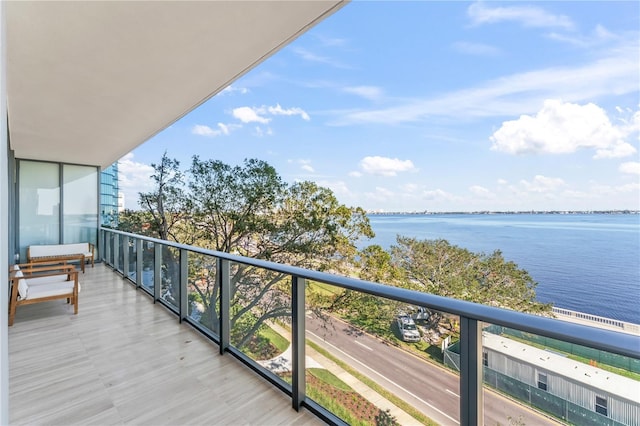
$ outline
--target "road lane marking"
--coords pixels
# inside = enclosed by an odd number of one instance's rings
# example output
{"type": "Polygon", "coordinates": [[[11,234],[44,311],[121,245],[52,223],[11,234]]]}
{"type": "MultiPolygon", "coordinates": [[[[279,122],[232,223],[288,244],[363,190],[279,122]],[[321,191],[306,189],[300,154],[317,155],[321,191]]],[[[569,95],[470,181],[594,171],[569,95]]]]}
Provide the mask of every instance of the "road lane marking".
{"type": "Polygon", "coordinates": [[[448,389],[445,389],[445,391],[454,396],[459,398],[459,395],[452,391],[448,389]]]}
{"type": "Polygon", "coordinates": [[[373,351],[373,349],[366,345],[356,340],[354,340],[355,343],[369,350],[369,351],[373,351]]]}
{"type": "Polygon", "coordinates": [[[348,357],[362,366],[367,369],[381,377],[385,380],[397,387],[416,399],[444,416],[457,424],[461,423],[436,407],[399,385],[393,381],[387,378],[383,375],[360,361],[327,341],[323,338],[308,330],[307,329],[307,333],[319,339],[325,344],[331,347],[337,351],[348,357]]]}

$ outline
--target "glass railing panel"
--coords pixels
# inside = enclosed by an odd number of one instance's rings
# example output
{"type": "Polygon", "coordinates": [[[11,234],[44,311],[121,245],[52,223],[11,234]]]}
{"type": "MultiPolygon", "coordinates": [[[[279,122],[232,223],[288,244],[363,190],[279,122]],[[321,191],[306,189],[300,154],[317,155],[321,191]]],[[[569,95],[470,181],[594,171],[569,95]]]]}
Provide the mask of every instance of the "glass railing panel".
{"type": "Polygon", "coordinates": [[[291,276],[251,266],[231,262],[230,270],[231,286],[230,319],[230,344],[236,347],[246,355],[277,375],[284,378],[290,377],[291,365],[290,335],[285,335],[291,324],[291,276]]]}
{"type": "Polygon", "coordinates": [[[123,269],[124,267],[124,255],[128,247],[125,247],[125,237],[121,235],[117,236],[118,255],[117,260],[116,270],[121,273],[124,273],[123,269]]]}
{"type": "Polygon", "coordinates": [[[457,317],[442,318],[452,329],[442,328],[436,338],[433,331],[440,328],[431,324],[425,310],[421,310],[417,307],[321,283],[309,282],[307,288],[307,339],[306,386],[307,396],[350,424],[456,424],[459,418],[458,377],[443,371],[441,343],[444,336],[451,336],[457,325],[457,317]]]}
{"type": "Polygon", "coordinates": [[[188,262],[188,283],[187,287],[188,295],[188,317],[192,319],[195,323],[211,331],[214,335],[219,336],[219,322],[220,290],[218,283],[217,270],[217,259],[214,257],[190,252],[188,262]]]}
{"type": "Polygon", "coordinates": [[[531,424],[539,419],[528,414],[529,410],[521,408],[525,406],[540,412],[550,419],[549,424],[557,422],[586,425],[610,425],[637,424],[640,411],[640,360],[501,326],[485,324],[483,328],[483,373],[485,388],[485,418],[507,417],[522,424],[531,424]],[[490,394],[502,394],[519,403],[511,406],[511,412],[501,411],[491,404],[490,394]]]}
{"type": "Polygon", "coordinates": [[[180,291],[180,251],[173,247],[163,246],[161,252],[162,252],[161,267],[161,279],[160,298],[171,307],[177,310],[179,309],[180,291]]]}
{"type": "Polygon", "coordinates": [[[107,247],[106,251],[107,253],[105,255],[107,263],[111,265],[114,265],[114,259],[116,234],[112,233],[107,233],[106,243],[107,247]]]}
{"type": "Polygon", "coordinates": [[[128,248],[127,246],[128,254],[128,264],[127,277],[133,281],[137,283],[137,251],[136,246],[137,240],[130,237],[128,241],[128,248]]]}
{"type": "Polygon", "coordinates": [[[143,265],[142,270],[142,281],[139,283],[142,287],[146,291],[152,294],[154,293],[154,262],[155,258],[154,247],[154,243],[146,241],[143,241],[142,246],[143,253],[142,254],[142,261],[143,265]]]}

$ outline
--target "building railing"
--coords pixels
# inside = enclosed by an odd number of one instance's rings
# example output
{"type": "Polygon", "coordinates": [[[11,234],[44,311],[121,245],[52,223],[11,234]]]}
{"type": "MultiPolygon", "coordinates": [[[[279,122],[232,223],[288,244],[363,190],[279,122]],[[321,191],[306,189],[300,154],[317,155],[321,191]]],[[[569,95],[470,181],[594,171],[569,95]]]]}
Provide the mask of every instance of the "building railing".
{"type": "Polygon", "coordinates": [[[552,312],[559,316],[563,316],[593,323],[596,325],[603,325],[608,327],[620,329],[622,331],[633,334],[640,335],[640,325],[623,321],[585,313],[575,311],[564,308],[553,307],[552,312]]]}
{"type": "MultiPolygon", "coordinates": [[[[636,336],[483,305],[317,271],[214,251],[105,228],[100,229],[100,254],[104,261],[140,288],[148,292],[155,301],[163,304],[177,315],[180,321],[187,322],[217,343],[221,354],[228,352],[239,359],[291,397],[293,408],[298,410],[303,406],[327,422],[337,424],[344,423],[341,419],[306,396],[305,355],[306,310],[305,295],[307,281],[321,283],[458,316],[460,324],[460,384],[459,421],[461,425],[478,425],[483,423],[483,391],[482,323],[490,323],[634,358],[640,358],[640,339],[636,336]],[[241,309],[250,310],[252,306],[237,306],[231,302],[241,283],[237,279],[241,271],[264,274],[283,274],[292,278],[285,288],[289,291],[291,323],[292,371],[290,385],[256,362],[236,347],[232,338],[231,317],[241,309]],[[208,294],[217,306],[210,305],[198,295],[198,288],[213,285],[217,291],[208,294]]],[[[259,275],[265,279],[275,279],[271,276],[259,275]]],[[[266,298],[283,296],[272,294],[266,298]]]]}

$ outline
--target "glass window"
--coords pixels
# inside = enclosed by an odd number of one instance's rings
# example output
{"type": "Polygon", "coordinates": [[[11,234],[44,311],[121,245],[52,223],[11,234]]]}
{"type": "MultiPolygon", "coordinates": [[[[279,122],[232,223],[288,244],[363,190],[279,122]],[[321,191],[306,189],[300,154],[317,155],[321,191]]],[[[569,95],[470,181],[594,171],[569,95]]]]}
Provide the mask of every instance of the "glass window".
{"type": "Polygon", "coordinates": [[[596,396],[595,411],[600,414],[608,417],[607,401],[606,399],[602,397],[596,396]]]}
{"type": "Polygon", "coordinates": [[[483,350],[482,357],[483,365],[488,367],[488,352],[484,351],[483,350]]]}
{"type": "Polygon", "coordinates": [[[64,243],[88,242],[95,243],[98,218],[98,196],[97,192],[98,184],[98,173],[97,168],[84,166],[70,165],[63,165],[63,203],[64,243]]]}
{"type": "Polygon", "coordinates": [[[542,390],[547,391],[547,378],[546,374],[542,373],[538,373],[538,388],[542,390]]]}
{"type": "Polygon", "coordinates": [[[58,244],[60,237],[60,201],[59,164],[30,161],[19,161],[19,239],[20,257],[21,261],[26,261],[26,249],[29,245],[38,244],[58,244]]]}

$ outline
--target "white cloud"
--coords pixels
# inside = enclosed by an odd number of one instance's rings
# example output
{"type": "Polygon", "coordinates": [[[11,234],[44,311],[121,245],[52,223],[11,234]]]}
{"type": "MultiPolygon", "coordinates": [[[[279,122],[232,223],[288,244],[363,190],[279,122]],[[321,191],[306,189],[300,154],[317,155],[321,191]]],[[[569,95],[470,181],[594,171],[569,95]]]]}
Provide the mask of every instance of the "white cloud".
{"type": "Polygon", "coordinates": [[[331,47],[338,46],[344,46],[347,44],[348,40],[343,38],[329,37],[321,34],[315,34],[315,38],[320,41],[322,45],[331,47]]]}
{"type": "Polygon", "coordinates": [[[423,191],[422,196],[423,199],[436,202],[441,201],[455,201],[459,198],[441,189],[437,189],[435,190],[427,190],[423,191]]]}
{"type": "Polygon", "coordinates": [[[483,198],[493,198],[496,196],[491,191],[484,187],[478,185],[474,185],[469,188],[469,191],[475,195],[476,196],[483,198]]]}
{"type": "Polygon", "coordinates": [[[375,100],[380,99],[383,93],[381,88],[373,86],[353,86],[351,87],[344,87],[342,90],[347,93],[353,94],[369,100],[375,100]]]}
{"type": "Polygon", "coordinates": [[[303,120],[308,121],[310,120],[310,115],[302,109],[298,107],[294,107],[285,109],[279,103],[274,106],[248,107],[249,106],[239,107],[232,110],[232,115],[244,123],[258,122],[256,123],[267,124],[273,120],[269,117],[265,117],[265,115],[273,115],[271,116],[279,115],[290,116],[299,115],[303,120]]]}
{"type": "Polygon", "coordinates": [[[134,161],[134,153],[129,153],[119,160],[118,165],[119,188],[124,194],[125,198],[126,208],[131,209],[138,209],[139,192],[148,192],[152,190],[154,185],[150,176],[154,173],[154,169],[149,165],[134,161]]]}
{"type": "Polygon", "coordinates": [[[615,41],[618,37],[601,25],[597,25],[591,34],[586,36],[582,35],[556,33],[554,32],[547,35],[548,38],[575,46],[581,48],[592,48],[611,41],[615,41]]]}
{"type": "Polygon", "coordinates": [[[301,108],[295,107],[287,109],[283,109],[278,103],[276,106],[270,106],[266,109],[268,113],[274,115],[283,115],[287,116],[296,115],[300,115],[305,121],[309,121],[310,119],[309,115],[303,110],[301,108]]]}
{"type": "Polygon", "coordinates": [[[548,153],[555,154],[572,153],[580,149],[596,149],[595,158],[611,158],[628,156],[636,152],[635,148],[625,141],[626,133],[619,127],[613,126],[604,110],[594,104],[580,105],[569,103],[564,103],[558,100],[546,100],[541,110],[534,116],[523,115],[517,120],[507,121],[489,138],[493,141],[492,149],[513,154],[529,154],[548,153]]]}
{"type": "Polygon", "coordinates": [[[383,187],[375,187],[375,192],[365,192],[365,197],[370,200],[378,202],[385,202],[394,199],[397,195],[392,191],[383,187]]]}
{"type": "Polygon", "coordinates": [[[433,117],[450,117],[458,120],[472,117],[513,116],[515,111],[518,114],[534,114],[546,99],[563,99],[570,102],[589,102],[600,97],[636,93],[638,89],[638,74],[640,70],[638,59],[639,42],[636,35],[627,39],[606,50],[605,55],[589,63],[576,66],[547,68],[509,75],[485,82],[477,86],[447,93],[438,93],[437,96],[410,99],[396,106],[381,109],[337,111],[338,117],[332,124],[343,125],[364,123],[393,124],[408,122],[417,122],[433,117]]]}
{"type": "Polygon", "coordinates": [[[349,176],[359,178],[360,176],[361,178],[363,174],[361,172],[357,171],[352,171],[348,173],[349,176]]]}
{"type": "Polygon", "coordinates": [[[497,183],[500,185],[507,185],[508,183],[508,181],[504,179],[501,178],[497,180],[497,183]]]}
{"type": "Polygon", "coordinates": [[[626,163],[622,163],[619,167],[619,171],[623,173],[640,175],[640,162],[624,162],[626,163]]]}
{"type": "Polygon", "coordinates": [[[235,87],[231,85],[229,86],[228,86],[219,93],[222,94],[232,94],[234,93],[245,94],[249,93],[249,89],[248,89],[244,87],[235,87]]]}
{"type": "Polygon", "coordinates": [[[305,171],[310,173],[314,173],[315,171],[311,164],[311,160],[302,159],[292,160],[294,159],[290,159],[286,161],[291,164],[299,164],[301,169],[305,171]]]}
{"type": "Polygon", "coordinates": [[[567,184],[560,178],[554,178],[548,177],[541,175],[536,175],[531,182],[525,180],[521,180],[520,183],[526,191],[536,193],[545,193],[556,192],[567,184]]]}
{"type": "Polygon", "coordinates": [[[481,43],[460,41],[453,44],[453,48],[461,53],[482,56],[497,56],[502,52],[497,47],[481,43]]]}
{"type": "Polygon", "coordinates": [[[208,126],[204,125],[195,125],[192,129],[192,133],[197,135],[209,137],[216,137],[222,135],[229,135],[231,130],[241,127],[238,125],[218,123],[218,128],[214,129],[208,126]]]}
{"type": "Polygon", "coordinates": [[[401,187],[400,188],[407,193],[413,193],[417,192],[420,188],[420,186],[416,184],[410,183],[406,183],[408,184],[401,185],[401,187]]]}
{"type": "Polygon", "coordinates": [[[259,126],[257,126],[256,125],[254,134],[259,137],[268,136],[274,135],[273,134],[272,128],[268,127],[265,129],[259,126]]]}
{"type": "Polygon", "coordinates": [[[269,118],[261,117],[258,113],[257,109],[249,107],[241,107],[233,109],[232,114],[234,117],[238,119],[244,123],[256,122],[264,124],[270,123],[271,119],[269,118]]]}
{"type": "Polygon", "coordinates": [[[569,17],[561,15],[553,15],[541,8],[529,6],[521,6],[489,7],[484,2],[478,2],[471,5],[467,10],[468,15],[474,25],[491,24],[502,22],[512,21],[517,22],[526,27],[555,27],[569,30],[573,28],[574,24],[569,17]]]}
{"type": "Polygon", "coordinates": [[[292,51],[304,60],[311,62],[326,64],[338,68],[350,68],[339,61],[329,57],[316,54],[306,49],[297,47],[298,48],[292,48],[292,51]]]}
{"type": "Polygon", "coordinates": [[[377,156],[367,156],[361,160],[359,164],[361,169],[366,173],[384,176],[396,176],[398,172],[402,172],[415,170],[414,163],[410,160],[401,160],[397,158],[392,158],[377,156]]]}
{"type": "Polygon", "coordinates": [[[598,194],[607,197],[616,194],[625,194],[629,193],[637,197],[640,190],[640,183],[636,182],[637,183],[630,183],[618,186],[602,185],[595,185],[590,188],[590,193],[594,194],[598,194]]]}
{"type": "Polygon", "coordinates": [[[346,197],[350,197],[353,195],[344,181],[331,181],[321,180],[316,182],[319,186],[331,189],[336,195],[346,197]]]}

